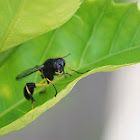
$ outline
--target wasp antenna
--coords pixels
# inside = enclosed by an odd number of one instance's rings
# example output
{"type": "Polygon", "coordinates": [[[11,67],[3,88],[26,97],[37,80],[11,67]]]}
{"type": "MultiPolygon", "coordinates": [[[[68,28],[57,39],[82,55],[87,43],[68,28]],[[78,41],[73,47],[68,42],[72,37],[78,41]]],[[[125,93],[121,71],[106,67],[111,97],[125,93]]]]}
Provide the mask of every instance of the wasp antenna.
{"type": "Polygon", "coordinates": [[[61,57],[57,57],[56,59],[61,59],[66,57],[70,55],[70,53],[65,56],[61,57]]]}
{"type": "Polygon", "coordinates": [[[70,55],[70,53],[65,56],[61,58],[64,58],[70,55]]]}
{"type": "Polygon", "coordinates": [[[89,71],[90,70],[88,70],[84,72],[79,72],[74,70],[69,66],[66,64],[65,63],[66,67],[67,67],[72,71],[73,71],[79,74],[83,74],[89,71]]]}

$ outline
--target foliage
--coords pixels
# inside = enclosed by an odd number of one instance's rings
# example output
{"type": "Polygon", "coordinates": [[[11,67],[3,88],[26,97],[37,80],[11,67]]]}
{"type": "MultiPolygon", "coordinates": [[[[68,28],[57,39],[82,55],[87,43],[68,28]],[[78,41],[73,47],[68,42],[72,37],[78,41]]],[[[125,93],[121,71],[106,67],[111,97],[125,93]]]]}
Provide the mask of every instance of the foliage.
{"type": "MultiPolygon", "coordinates": [[[[17,44],[24,43],[0,54],[0,65],[1,63],[0,72],[1,79],[0,84],[0,99],[1,103],[0,110],[0,136],[11,131],[20,129],[32,121],[45,111],[57,103],[62,98],[67,95],[77,81],[83,77],[92,73],[103,71],[111,71],[128,65],[135,64],[140,62],[140,23],[140,13],[136,4],[137,3],[129,4],[116,4],[109,0],[87,0],[83,2],[78,10],[69,21],[58,28],[26,42],[24,41],[31,39],[30,34],[28,39],[23,40],[17,44]],[[23,88],[27,82],[38,82],[41,80],[40,76],[36,73],[20,81],[16,81],[15,78],[19,73],[26,69],[42,64],[47,59],[66,55],[71,52],[71,55],[65,59],[67,64],[77,71],[83,71],[90,70],[87,74],[80,75],[71,71],[72,77],[68,76],[66,79],[63,77],[55,77],[54,83],[59,93],[55,99],[55,92],[52,86],[48,85],[46,94],[39,95],[39,92],[44,89],[38,88],[35,92],[34,97],[36,101],[34,104],[35,109],[31,111],[31,102],[24,99],[23,92],[23,88]]],[[[40,25],[42,23],[33,23],[31,25],[35,30],[36,24],[40,25]]],[[[40,35],[34,30],[32,38],[36,34],[35,36],[40,35]]],[[[47,24],[44,23],[45,31],[48,31],[47,24]]],[[[52,14],[55,21],[58,16],[52,14]]],[[[23,29],[27,27],[25,21],[23,29]]],[[[10,47],[5,47],[5,49],[9,48],[10,47]]],[[[67,68],[66,71],[70,71],[67,68]]]]}

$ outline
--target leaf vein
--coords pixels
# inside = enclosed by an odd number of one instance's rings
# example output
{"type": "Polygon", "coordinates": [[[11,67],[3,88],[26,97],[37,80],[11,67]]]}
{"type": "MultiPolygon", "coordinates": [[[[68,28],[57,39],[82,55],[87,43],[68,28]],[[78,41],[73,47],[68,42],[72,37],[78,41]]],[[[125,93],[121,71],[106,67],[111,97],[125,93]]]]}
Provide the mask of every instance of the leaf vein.
{"type": "Polygon", "coordinates": [[[109,48],[108,54],[110,54],[113,48],[115,41],[116,37],[117,37],[120,30],[121,26],[125,20],[129,15],[129,13],[135,8],[133,7],[132,7],[128,9],[122,17],[122,18],[119,23],[115,31],[114,30],[114,34],[110,44],[111,44],[109,48]]]}
{"type": "Polygon", "coordinates": [[[130,46],[128,47],[131,47],[132,46],[138,32],[140,27],[140,24],[138,24],[138,25],[133,36],[131,41],[130,42],[130,46]]]}
{"type": "Polygon", "coordinates": [[[93,25],[92,31],[89,37],[89,39],[88,39],[83,51],[83,52],[81,56],[79,66],[81,66],[86,53],[89,46],[90,40],[91,40],[93,35],[94,35],[97,28],[97,26],[99,23],[101,19],[104,14],[104,9],[105,11],[106,3],[105,5],[102,9],[101,13],[96,23],[94,24],[96,25],[93,25]]]}
{"type": "MultiPolygon", "coordinates": [[[[52,46],[53,41],[56,35],[56,33],[57,33],[59,28],[55,30],[48,44],[47,43],[48,47],[45,47],[45,51],[44,49],[43,54],[40,60],[39,64],[40,66],[42,62],[43,64],[43,61],[45,58],[48,52],[48,51],[52,46]]],[[[38,73],[35,74],[34,82],[36,82],[36,81],[38,77],[38,73]]]]}

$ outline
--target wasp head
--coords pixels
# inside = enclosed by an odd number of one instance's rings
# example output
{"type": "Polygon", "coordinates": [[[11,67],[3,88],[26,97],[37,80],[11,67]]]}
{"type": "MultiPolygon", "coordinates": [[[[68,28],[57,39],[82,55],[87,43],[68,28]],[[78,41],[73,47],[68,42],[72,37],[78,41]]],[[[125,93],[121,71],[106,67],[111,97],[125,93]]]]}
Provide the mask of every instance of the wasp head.
{"type": "Polygon", "coordinates": [[[65,60],[61,58],[57,58],[54,62],[54,64],[53,64],[55,69],[60,72],[60,73],[64,71],[65,61],[65,60]]]}

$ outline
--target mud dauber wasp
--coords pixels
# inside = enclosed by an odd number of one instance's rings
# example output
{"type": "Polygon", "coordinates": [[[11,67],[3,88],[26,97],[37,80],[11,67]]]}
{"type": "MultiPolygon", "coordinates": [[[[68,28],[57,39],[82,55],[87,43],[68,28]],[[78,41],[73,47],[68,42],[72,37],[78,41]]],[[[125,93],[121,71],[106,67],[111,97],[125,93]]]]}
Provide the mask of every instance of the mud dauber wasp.
{"type": "Polygon", "coordinates": [[[32,95],[33,95],[34,89],[35,88],[40,86],[44,86],[46,90],[46,88],[47,84],[51,83],[53,86],[56,92],[55,97],[57,94],[57,90],[52,81],[54,78],[54,76],[61,76],[65,75],[64,76],[68,75],[72,76],[71,74],[67,73],[65,73],[64,68],[65,66],[69,68],[70,70],[75,72],[79,74],[83,74],[89,71],[89,70],[85,72],[79,72],[74,70],[66,64],[64,59],[62,58],[64,58],[70,55],[70,54],[67,55],[63,57],[60,57],[47,59],[44,63],[45,64],[43,64],[39,66],[38,65],[33,68],[27,70],[23,72],[16,77],[16,80],[19,80],[37,71],[38,71],[41,76],[43,80],[39,83],[26,83],[25,87],[24,88],[24,95],[27,100],[31,99],[32,103],[32,110],[33,108],[33,102],[35,101],[32,95]],[[44,82],[47,81],[47,83],[44,82]]]}

